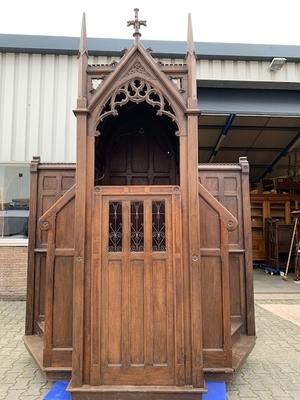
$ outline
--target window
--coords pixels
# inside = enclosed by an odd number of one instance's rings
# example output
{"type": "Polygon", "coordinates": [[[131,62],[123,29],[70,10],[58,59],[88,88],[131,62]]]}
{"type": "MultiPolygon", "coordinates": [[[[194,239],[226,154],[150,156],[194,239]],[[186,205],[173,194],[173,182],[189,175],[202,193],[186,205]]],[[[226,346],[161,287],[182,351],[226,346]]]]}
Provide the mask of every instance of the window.
{"type": "Polygon", "coordinates": [[[0,240],[23,239],[27,239],[28,235],[29,198],[30,194],[30,164],[24,164],[0,163],[0,240]]]}

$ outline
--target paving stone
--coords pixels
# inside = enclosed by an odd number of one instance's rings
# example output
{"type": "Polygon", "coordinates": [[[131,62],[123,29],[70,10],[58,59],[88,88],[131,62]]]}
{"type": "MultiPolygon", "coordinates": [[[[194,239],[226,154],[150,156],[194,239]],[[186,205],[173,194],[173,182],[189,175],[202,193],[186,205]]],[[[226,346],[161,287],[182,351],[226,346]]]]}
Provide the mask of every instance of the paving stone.
{"type": "Polygon", "coordinates": [[[269,391],[261,391],[256,393],[258,399],[263,400],[274,400],[274,399],[271,392],[269,391]]]}
{"type": "MultiPolygon", "coordinates": [[[[300,308],[300,299],[288,300],[280,300],[256,299],[256,308],[257,342],[254,349],[241,369],[234,375],[225,377],[227,384],[227,400],[277,400],[281,399],[300,400],[300,327],[275,315],[259,306],[264,303],[298,304],[300,308]]],[[[53,382],[47,382],[27,352],[22,342],[24,327],[25,303],[16,301],[12,302],[0,301],[0,400],[41,400],[53,382]]]]}
{"type": "Polygon", "coordinates": [[[236,391],[228,391],[227,394],[227,400],[241,400],[241,397],[240,397],[238,392],[236,391]]]}
{"type": "Polygon", "coordinates": [[[22,399],[22,395],[24,392],[24,390],[20,390],[12,389],[10,390],[9,390],[6,397],[5,396],[5,400],[13,400],[22,399]]]}
{"type": "Polygon", "coordinates": [[[26,395],[22,394],[22,400],[40,400],[42,399],[40,395],[39,396],[31,395],[26,395]]]}

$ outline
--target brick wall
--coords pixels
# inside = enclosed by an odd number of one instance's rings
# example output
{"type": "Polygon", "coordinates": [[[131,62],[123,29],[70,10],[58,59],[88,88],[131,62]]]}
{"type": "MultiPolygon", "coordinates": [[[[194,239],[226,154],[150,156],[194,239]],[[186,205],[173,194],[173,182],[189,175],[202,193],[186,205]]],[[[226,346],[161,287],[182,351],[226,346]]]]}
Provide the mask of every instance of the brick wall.
{"type": "Polygon", "coordinates": [[[0,299],[5,300],[9,299],[12,300],[26,300],[27,264],[28,247],[12,246],[0,246],[0,299]]]}

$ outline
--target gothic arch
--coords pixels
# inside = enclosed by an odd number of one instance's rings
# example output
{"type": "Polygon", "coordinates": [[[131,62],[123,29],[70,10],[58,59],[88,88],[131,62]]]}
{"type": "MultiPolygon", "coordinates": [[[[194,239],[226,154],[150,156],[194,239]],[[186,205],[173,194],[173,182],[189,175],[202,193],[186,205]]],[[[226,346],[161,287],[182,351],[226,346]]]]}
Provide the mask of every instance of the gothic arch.
{"type": "MultiPolygon", "coordinates": [[[[178,135],[184,131],[185,127],[184,113],[160,83],[157,84],[157,79],[152,79],[144,74],[134,74],[125,76],[122,80],[118,80],[110,89],[99,98],[98,104],[90,114],[90,118],[89,131],[91,135],[97,135],[97,129],[102,120],[109,115],[118,115],[118,108],[126,104],[130,101],[138,104],[145,101],[148,104],[157,110],[157,115],[159,116],[166,115],[177,127],[178,135]]],[[[103,90],[100,85],[99,92],[103,90]]]]}

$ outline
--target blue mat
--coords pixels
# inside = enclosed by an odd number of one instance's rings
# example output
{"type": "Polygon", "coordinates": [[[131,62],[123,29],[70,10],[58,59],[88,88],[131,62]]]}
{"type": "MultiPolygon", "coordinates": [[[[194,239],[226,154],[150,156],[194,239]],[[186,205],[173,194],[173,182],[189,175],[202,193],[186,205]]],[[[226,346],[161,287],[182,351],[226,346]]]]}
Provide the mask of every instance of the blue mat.
{"type": "Polygon", "coordinates": [[[207,393],[203,395],[203,400],[226,400],[226,387],[225,382],[217,382],[213,381],[209,382],[210,381],[206,382],[206,387],[209,391],[207,393]]]}
{"type": "Polygon", "coordinates": [[[44,398],[43,400],[71,400],[71,394],[68,392],[66,390],[67,387],[69,382],[67,381],[57,381],[51,388],[44,398]]]}
{"type": "MultiPolygon", "coordinates": [[[[57,381],[51,388],[44,398],[44,400],[71,400],[71,395],[66,390],[69,381],[57,381]]],[[[208,393],[203,395],[203,400],[226,400],[226,387],[224,382],[206,382],[206,386],[208,390],[208,393]]]]}

